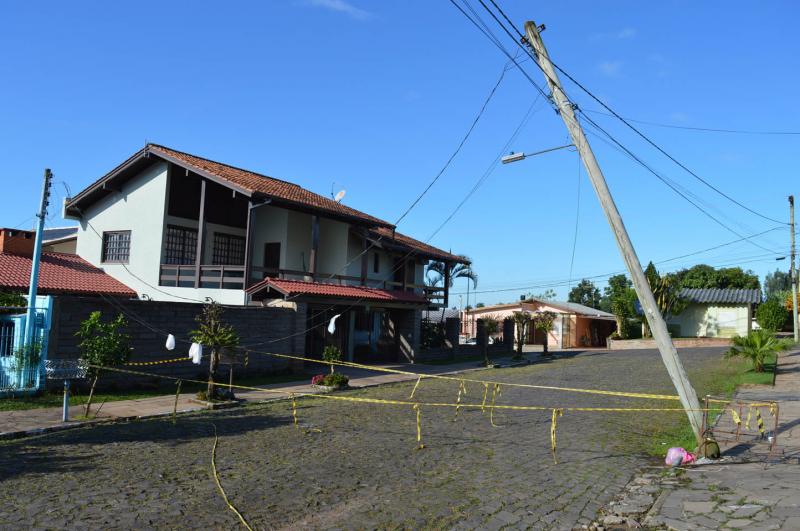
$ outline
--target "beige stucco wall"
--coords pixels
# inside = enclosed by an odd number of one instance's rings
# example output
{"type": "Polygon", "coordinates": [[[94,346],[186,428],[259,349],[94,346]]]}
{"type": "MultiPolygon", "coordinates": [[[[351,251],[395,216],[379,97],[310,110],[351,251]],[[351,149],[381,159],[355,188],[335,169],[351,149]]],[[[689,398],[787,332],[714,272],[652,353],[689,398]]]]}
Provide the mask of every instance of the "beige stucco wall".
{"type": "Polygon", "coordinates": [[[43,244],[42,248],[43,252],[50,252],[70,254],[76,254],[77,248],[77,239],[71,239],[66,241],[56,243],[48,244],[43,244]]]}
{"type": "Polygon", "coordinates": [[[680,314],[669,319],[668,324],[680,327],[678,337],[731,337],[735,335],[745,335],[750,331],[752,314],[748,304],[736,305],[691,304],[680,314]]]}

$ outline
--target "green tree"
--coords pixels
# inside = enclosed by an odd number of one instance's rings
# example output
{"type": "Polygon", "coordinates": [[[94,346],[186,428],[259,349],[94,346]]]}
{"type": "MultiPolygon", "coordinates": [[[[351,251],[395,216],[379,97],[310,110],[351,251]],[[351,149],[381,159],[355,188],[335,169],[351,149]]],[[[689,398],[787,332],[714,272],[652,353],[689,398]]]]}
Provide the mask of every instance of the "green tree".
{"type": "Polygon", "coordinates": [[[780,300],[776,298],[771,298],[758,306],[755,314],[757,322],[761,328],[775,332],[783,329],[789,319],[789,312],[780,300]]]}
{"type": "Polygon", "coordinates": [[[791,292],[791,278],[790,273],[776,269],[774,273],[768,273],[765,278],[763,286],[764,292],[764,298],[767,299],[787,291],[791,292]]]}
{"type": "Polygon", "coordinates": [[[27,306],[27,301],[25,297],[19,293],[0,291],[0,313],[16,313],[21,310],[9,309],[10,308],[22,308],[27,306]]]}
{"type": "Polygon", "coordinates": [[[130,343],[130,336],[122,331],[127,325],[126,319],[120,314],[113,320],[109,322],[103,322],[101,311],[94,311],[81,324],[75,335],[81,339],[78,347],[82,359],[90,365],[86,373],[92,380],[89,396],[85,408],[85,416],[89,415],[93,394],[102,369],[98,367],[113,367],[125,364],[129,360],[131,352],[130,343]]]}
{"type": "Polygon", "coordinates": [[[465,278],[471,281],[474,289],[478,283],[478,275],[472,268],[470,263],[471,261],[466,255],[458,255],[465,263],[458,263],[432,262],[427,266],[426,275],[428,283],[433,286],[443,285],[446,271],[449,270],[449,288],[453,287],[454,281],[458,278],[465,278]]]}
{"type": "Polygon", "coordinates": [[[529,292],[526,296],[526,299],[533,299],[541,301],[551,301],[556,299],[557,295],[556,291],[552,289],[547,289],[542,293],[538,293],[534,294],[529,292]]]}
{"type": "Polygon", "coordinates": [[[515,333],[516,351],[514,355],[514,359],[521,359],[526,336],[532,317],[530,312],[526,311],[514,311],[512,315],[515,325],[515,333]]]}
{"type": "Polygon", "coordinates": [[[757,275],[751,271],[746,271],[739,267],[735,267],[715,269],[714,267],[703,264],[699,264],[679,271],[674,274],[678,285],[682,288],[754,289],[761,289],[760,282],[757,275]]]}
{"type": "Polygon", "coordinates": [[[604,293],[601,303],[601,310],[614,314],[617,326],[617,333],[621,339],[629,338],[629,319],[636,316],[636,310],[635,305],[637,298],[635,291],[632,286],[632,282],[623,274],[611,276],[608,280],[608,284],[604,289],[604,293]]]}
{"type": "Polygon", "coordinates": [[[791,340],[776,338],[774,334],[768,330],[752,330],[747,336],[735,336],[732,340],[733,345],[725,354],[726,358],[737,357],[741,357],[750,360],[755,372],[764,372],[764,364],[767,357],[782,351],[788,350],[792,344],[791,340]]]}
{"type": "MultiPolygon", "coordinates": [[[[644,272],[654,296],[659,310],[663,318],[667,321],[671,316],[679,314],[685,308],[687,303],[680,296],[681,287],[676,276],[668,274],[661,276],[652,262],[650,262],[644,272]]],[[[650,338],[652,335],[649,325],[645,318],[645,335],[650,338]]]]}
{"type": "Polygon", "coordinates": [[[210,349],[209,373],[207,391],[206,396],[207,400],[214,400],[217,396],[215,385],[220,354],[225,349],[233,349],[239,345],[239,336],[231,325],[224,322],[222,318],[224,310],[216,301],[209,304],[205,304],[201,313],[194,318],[198,324],[198,329],[189,332],[192,341],[203,345],[204,349],[210,349]]]}
{"type": "Polygon", "coordinates": [[[476,305],[476,308],[484,308],[485,306],[486,305],[482,302],[478,302],[476,305]]]}
{"type": "Polygon", "coordinates": [[[548,336],[550,331],[552,331],[557,316],[554,312],[548,311],[536,312],[532,317],[532,322],[535,329],[539,331],[543,332],[543,355],[549,355],[548,344],[548,336]]]}
{"type": "Polygon", "coordinates": [[[599,309],[601,300],[600,292],[593,282],[587,279],[582,279],[575,287],[570,290],[568,297],[568,301],[599,309]]]}

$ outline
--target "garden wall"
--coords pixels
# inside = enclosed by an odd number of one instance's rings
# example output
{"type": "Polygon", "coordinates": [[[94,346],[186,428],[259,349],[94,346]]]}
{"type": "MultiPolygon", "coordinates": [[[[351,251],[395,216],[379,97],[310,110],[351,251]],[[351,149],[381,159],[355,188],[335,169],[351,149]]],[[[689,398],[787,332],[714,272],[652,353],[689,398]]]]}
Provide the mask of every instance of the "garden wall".
{"type": "MultiPolygon", "coordinates": [[[[731,346],[731,340],[727,338],[677,338],[672,340],[676,348],[721,347],[727,347],[731,346]]],[[[608,339],[608,350],[615,350],[653,349],[657,347],[654,339],[630,339],[628,340],[608,339]]]]}
{"type": "MultiPolygon", "coordinates": [[[[48,355],[49,359],[74,359],[79,356],[78,339],[75,334],[80,324],[93,311],[101,311],[104,317],[110,318],[124,312],[128,321],[127,333],[131,336],[132,362],[145,362],[188,356],[188,344],[181,341],[188,339],[188,332],[198,327],[195,318],[202,308],[201,304],[114,299],[113,304],[105,299],[96,297],[58,296],[55,300],[48,355]],[[168,332],[176,336],[176,348],[171,351],[164,348],[168,332]]],[[[232,325],[240,336],[242,346],[264,343],[253,348],[257,350],[304,356],[305,334],[299,332],[305,328],[306,310],[304,304],[298,304],[293,308],[267,307],[225,308],[224,320],[232,325]],[[291,336],[284,340],[273,340],[291,336]]],[[[206,379],[208,362],[206,357],[200,365],[184,362],[131,367],[124,367],[145,372],[202,380],[206,379]]],[[[290,368],[289,360],[258,354],[250,354],[246,366],[237,365],[234,371],[237,376],[280,372],[290,368]]],[[[108,373],[103,375],[97,386],[133,387],[157,384],[157,378],[108,373]]],[[[228,365],[222,363],[220,370],[227,375],[228,365]]]]}

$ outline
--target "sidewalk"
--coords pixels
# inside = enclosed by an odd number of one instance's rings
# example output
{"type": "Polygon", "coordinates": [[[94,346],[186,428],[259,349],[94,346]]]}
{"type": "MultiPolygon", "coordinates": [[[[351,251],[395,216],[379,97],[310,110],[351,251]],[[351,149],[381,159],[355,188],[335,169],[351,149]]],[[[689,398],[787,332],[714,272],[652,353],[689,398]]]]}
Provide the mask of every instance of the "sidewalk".
{"type": "MultiPolygon", "coordinates": [[[[774,400],[779,402],[779,421],[777,433],[777,453],[769,457],[767,443],[753,444],[747,441],[721,446],[724,454],[732,457],[722,463],[688,468],[684,477],[689,480],[684,484],[663,490],[644,521],[645,526],[660,527],[677,530],[694,529],[745,528],[749,530],[787,529],[800,529],[800,429],[800,352],[793,352],[780,357],[775,388],[760,386],[742,388],[734,398],[745,401],[774,400]]],[[[719,420],[729,428],[732,421],[727,414],[719,420]]],[[[765,416],[766,430],[772,430],[771,417],[765,416]]]]}
{"type": "MultiPolygon", "coordinates": [[[[61,421],[62,408],[43,408],[0,412],[0,439],[17,437],[104,421],[152,417],[172,414],[175,403],[175,394],[142,399],[105,402],[96,420],[71,421],[66,423],[61,421]]],[[[235,390],[237,398],[247,402],[257,402],[270,399],[285,398],[290,393],[299,394],[314,394],[319,392],[306,381],[293,382],[260,386],[266,391],[244,390],[235,390]]],[[[338,369],[350,377],[350,387],[359,388],[404,381],[415,380],[416,376],[342,367],[338,369]]],[[[387,368],[412,372],[416,374],[449,374],[479,369],[477,361],[471,361],[445,365],[401,364],[376,365],[376,368],[387,368]]],[[[204,410],[205,406],[191,401],[195,397],[195,393],[182,393],[179,397],[177,408],[178,413],[204,410]]],[[[71,406],[70,416],[81,414],[81,407],[71,406]]],[[[504,365],[510,362],[509,357],[492,360],[504,365]]],[[[527,354],[526,359],[535,359],[538,354],[527,354]]],[[[95,412],[100,404],[95,404],[94,408],[95,412]]]]}

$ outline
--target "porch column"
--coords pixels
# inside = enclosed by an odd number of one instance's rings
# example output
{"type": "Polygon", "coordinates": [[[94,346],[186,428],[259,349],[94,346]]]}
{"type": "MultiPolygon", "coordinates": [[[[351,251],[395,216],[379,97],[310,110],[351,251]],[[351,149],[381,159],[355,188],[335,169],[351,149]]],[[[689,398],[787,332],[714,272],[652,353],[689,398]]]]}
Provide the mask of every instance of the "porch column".
{"type": "Polygon", "coordinates": [[[252,255],[253,225],[254,227],[253,218],[253,201],[249,200],[248,205],[246,228],[245,257],[244,283],[242,288],[247,289],[252,282],[252,255]]]}
{"type": "Polygon", "coordinates": [[[316,215],[312,215],[312,245],[309,258],[309,273],[313,282],[315,279],[317,268],[317,264],[319,241],[319,217],[316,215]]]}
{"type": "Polygon", "coordinates": [[[195,266],[195,288],[200,288],[201,270],[201,266],[203,255],[205,236],[205,219],[204,221],[205,211],[206,181],[205,179],[201,179],[201,188],[198,223],[198,233],[195,266]]]}
{"type": "Polygon", "coordinates": [[[449,305],[449,288],[451,280],[450,269],[450,262],[444,262],[444,284],[443,305],[446,309],[449,305]]]}
{"type": "Polygon", "coordinates": [[[362,238],[361,270],[360,281],[361,286],[365,286],[367,281],[369,260],[368,245],[366,237],[362,238]]]}

